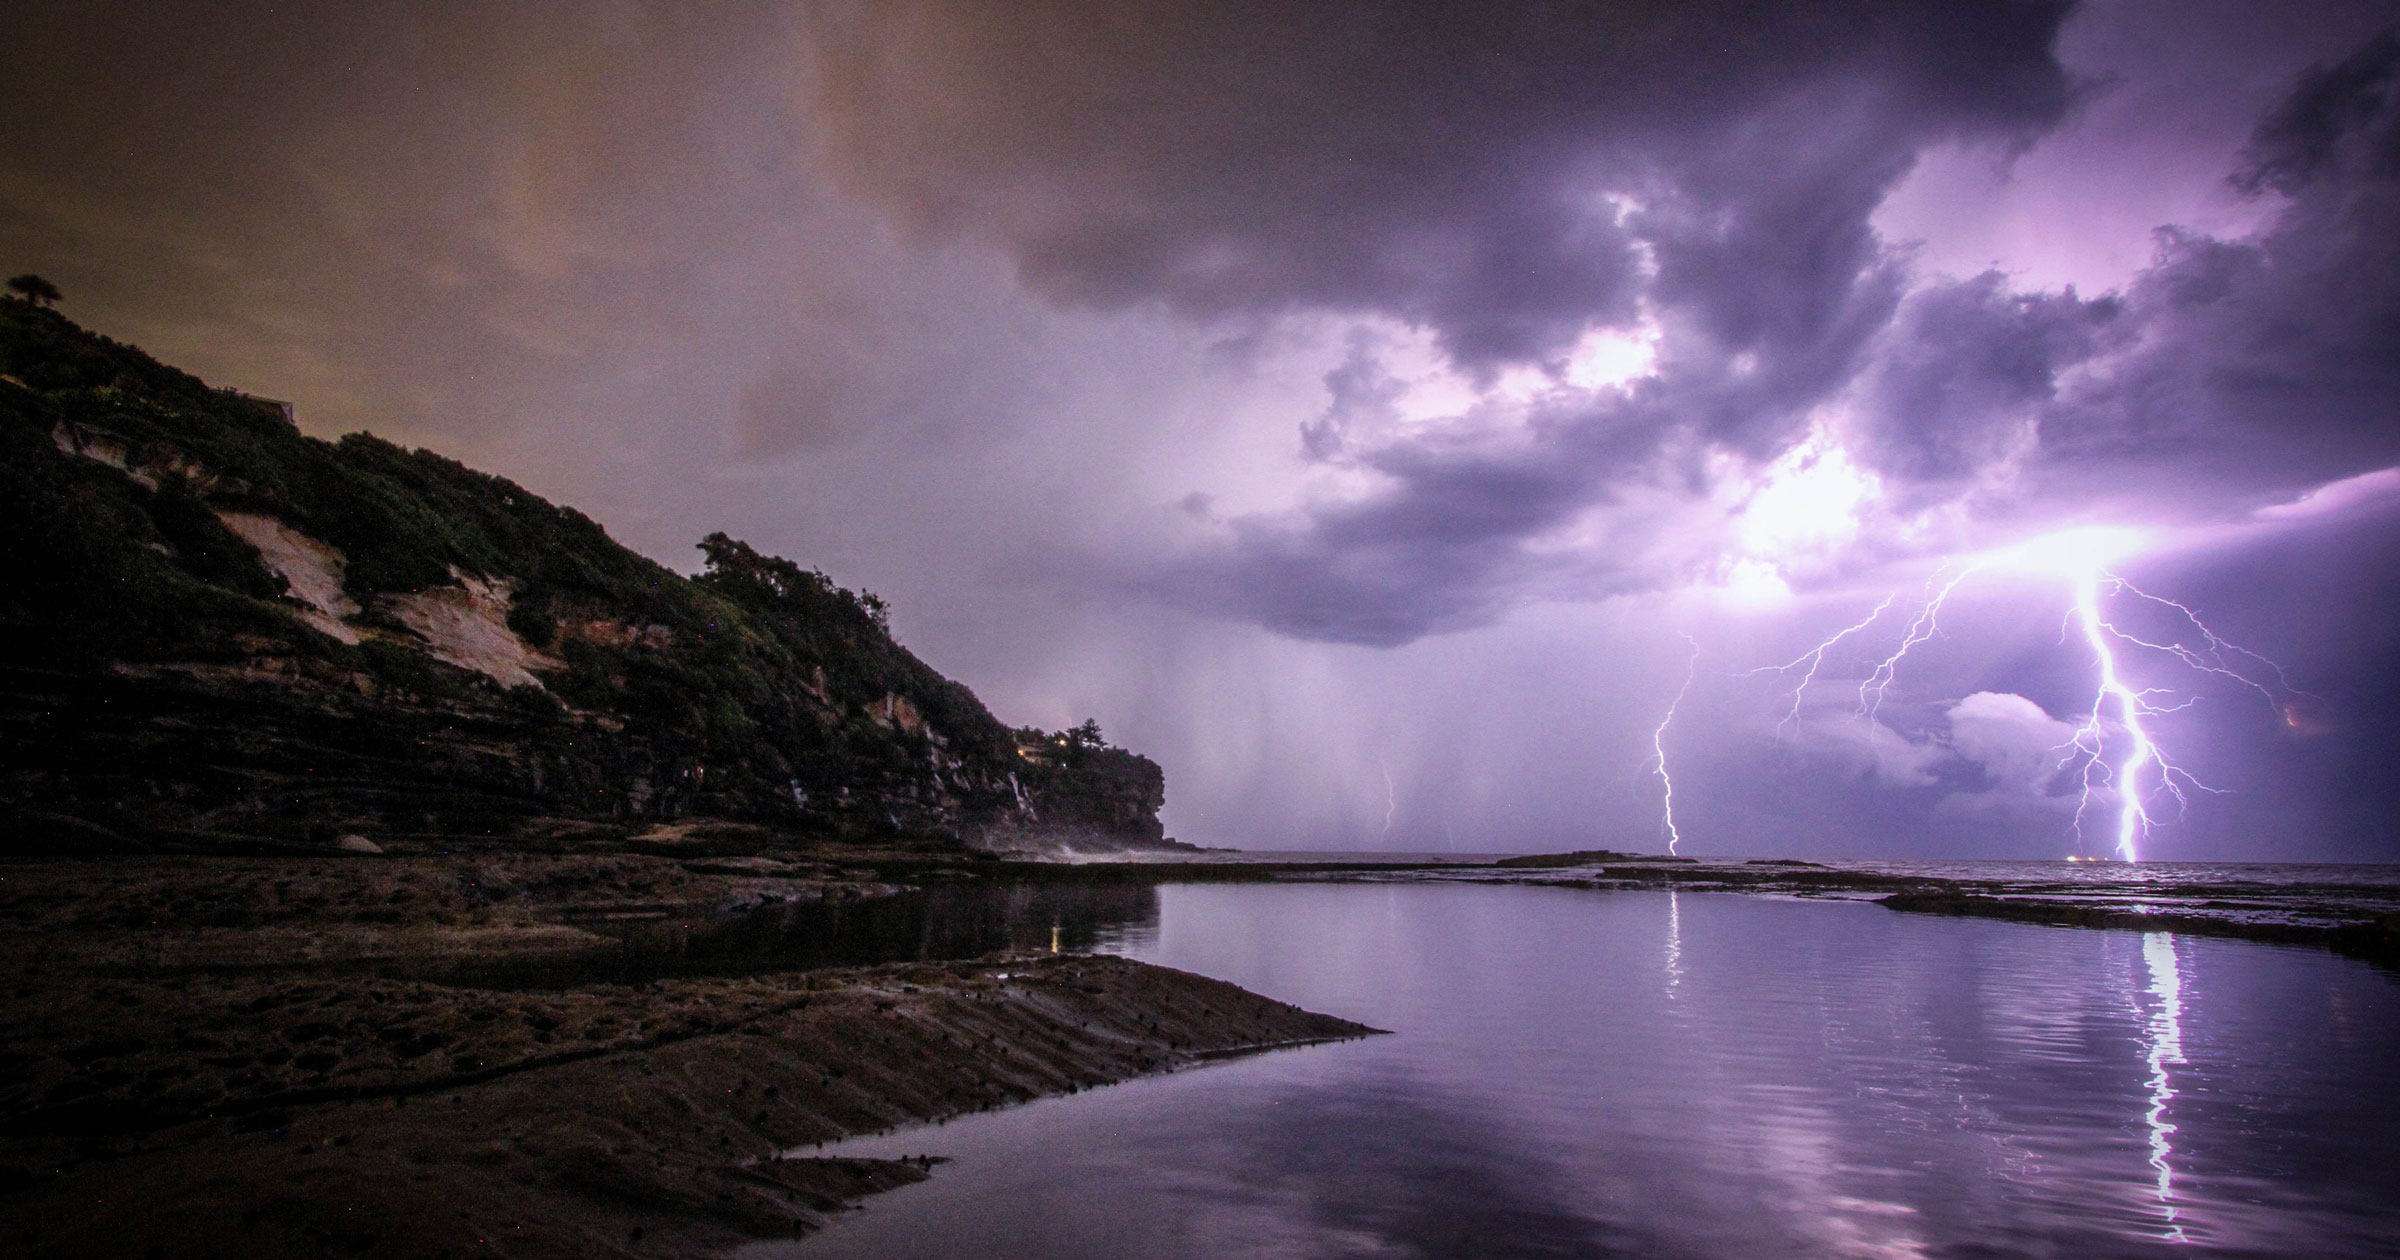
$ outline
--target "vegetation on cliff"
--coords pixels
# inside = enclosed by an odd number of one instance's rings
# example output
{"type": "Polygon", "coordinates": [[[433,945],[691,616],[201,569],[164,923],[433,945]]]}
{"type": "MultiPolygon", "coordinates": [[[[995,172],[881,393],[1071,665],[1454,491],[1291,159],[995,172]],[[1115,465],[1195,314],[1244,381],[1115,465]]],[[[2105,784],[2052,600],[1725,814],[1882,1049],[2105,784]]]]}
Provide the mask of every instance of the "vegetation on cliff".
{"type": "Polygon", "coordinates": [[[36,843],[221,846],[247,839],[297,843],[349,832],[382,837],[480,835],[523,842],[701,817],[810,835],[941,843],[1061,833],[1155,843],[1164,784],[1154,763],[1087,738],[1014,731],[892,639],[883,601],[718,533],[701,542],[707,568],[688,579],[615,543],[596,522],[499,478],[359,432],[329,442],[301,434],[282,404],[211,386],[27,300],[0,300],[0,628],[13,646],[0,681],[0,803],[36,843]]]}

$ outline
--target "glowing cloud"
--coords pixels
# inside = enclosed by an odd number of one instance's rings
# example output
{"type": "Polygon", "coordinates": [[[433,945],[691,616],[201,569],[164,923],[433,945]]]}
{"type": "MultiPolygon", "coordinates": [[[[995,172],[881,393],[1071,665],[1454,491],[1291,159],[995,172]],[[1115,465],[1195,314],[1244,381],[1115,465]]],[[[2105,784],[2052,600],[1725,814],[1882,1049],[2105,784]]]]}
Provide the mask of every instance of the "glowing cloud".
{"type": "Polygon", "coordinates": [[[1604,328],[1586,333],[1569,355],[1564,376],[1566,383],[1585,390],[1621,387],[1655,372],[1660,331],[1654,322],[1648,322],[1632,332],[1604,328]]]}
{"type": "Polygon", "coordinates": [[[1987,552],[1969,564],[1969,571],[1980,568],[1998,568],[2077,580],[2141,552],[2152,540],[2152,532],[2129,527],[2087,526],[2047,533],[2019,543],[1987,552]]]}
{"type": "MultiPolygon", "coordinates": [[[[1897,641],[1860,680],[1851,719],[1874,765],[1886,765],[1879,743],[1892,745],[1908,772],[1877,776],[1892,786],[1930,785],[1929,762],[1949,754],[1975,762],[2002,782],[1997,792],[2021,803],[2041,804],[2046,784],[2065,774],[2080,789],[2071,823],[2078,841],[2093,814],[2110,815],[2111,849],[2120,860],[2138,861],[2162,799],[2182,811],[2192,791],[2213,791],[2173,760],[2150,726],[2152,718],[2186,708],[2193,700],[2129,678],[2123,655],[2130,651],[2169,658],[2187,670],[2230,680],[2257,692],[2286,720],[2299,697],[2274,662],[2221,638],[2189,606],[2139,590],[2109,568],[2152,544],[2153,532],[2128,527],[2084,526],[2038,536],[1936,567],[1912,601],[1888,594],[1868,612],[1790,660],[1736,676],[1799,675],[1776,729],[1780,739],[1803,737],[1812,749],[1840,743],[1825,721],[1806,714],[1807,694],[1832,648],[1889,620],[1898,630],[1897,641]],[[2094,688],[2088,710],[2071,723],[2061,723],[2021,696],[1979,691],[1949,708],[1953,744],[1946,750],[1911,742],[1884,725],[1879,713],[1911,652],[1941,635],[1944,606],[1970,578],[1997,571],[2057,580],[2066,588],[2061,643],[2071,627],[2090,654],[2094,688]],[[2130,631],[2113,620],[2110,609],[2123,600],[2145,605],[2180,627],[2173,635],[2130,631]],[[2046,767],[2031,764],[2019,737],[2026,731],[2058,732],[2046,767]]],[[[1673,816],[1673,784],[1667,773],[1664,736],[1692,685],[1689,677],[1652,736],[1652,761],[1660,777],[1670,853],[1682,838],[1673,816]]],[[[1839,493],[1830,500],[1854,510],[1858,500],[1839,493]]]]}
{"type": "Polygon", "coordinates": [[[1767,467],[1734,520],[1735,540],[1741,557],[1771,563],[1787,572],[1791,564],[1826,556],[1860,536],[1862,510],[1881,493],[1878,479],[1858,468],[1839,444],[1820,430],[1767,467]]]}

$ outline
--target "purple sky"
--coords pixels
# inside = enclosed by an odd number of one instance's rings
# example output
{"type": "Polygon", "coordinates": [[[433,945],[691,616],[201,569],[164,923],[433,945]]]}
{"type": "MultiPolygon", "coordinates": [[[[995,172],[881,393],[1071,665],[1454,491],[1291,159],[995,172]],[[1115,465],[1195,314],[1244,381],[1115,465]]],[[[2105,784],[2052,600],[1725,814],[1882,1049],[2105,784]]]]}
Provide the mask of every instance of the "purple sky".
{"type": "MultiPolygon", "coordinates": [[[[2400,859],[2400,472],[2400,309],[2400,52],[2393,4],[2114,3],[1459,5],[1010,3],[318,6],[99,3],[0,16],[12,68],[0,90],[0,265],[57,281],[73,316],[215,380],[294,400],[311,433],[369,429],[515,478],[681,569],[717,528],[886,595],[901,639],[1013,722],[1060,726],[1087,717],[1168,768],[1170,833],[1209,845],[1489,850],[1664,845],[1653,732],[1691,672],[1665,737],[1685,853],[2065,855],[2078,795],[2056,752],[2104,699],[2069,603],[2075,574],[2101,562],[2283,666],[2227,657],[2264,690],[2122,643],[2128,686],[2167,688],[2148,733],[2209,787],[2142,843],[2152,858],[2400,859]],[[1863,720],[1857,692],[1929,589],[1980,563],[1863,720]],[[1897,594],[1885,617],[1827,653],[1795,719],[1788,662],[1897,594]],[[2067,529],[2130,529],[2112,558],[2085,544],[2000,554],[2067,529]]],[[[2108,610],[2124,634],[2201,644],[2161,608],[2124,597],[2108,610]]],[[[2101,704],[2104,763],[2130,756],[2132,734],[2101,704]]]]}

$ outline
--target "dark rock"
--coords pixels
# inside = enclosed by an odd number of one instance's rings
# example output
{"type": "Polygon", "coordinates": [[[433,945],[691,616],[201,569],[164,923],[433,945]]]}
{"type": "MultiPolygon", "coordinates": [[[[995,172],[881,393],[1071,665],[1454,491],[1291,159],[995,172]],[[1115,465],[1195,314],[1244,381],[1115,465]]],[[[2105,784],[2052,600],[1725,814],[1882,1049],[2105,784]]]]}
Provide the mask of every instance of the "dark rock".
{"type": "Polygon", "coordinates": [[[1526,855],[1502,859],[1491,864],[1497,867],[1510,868],[1559,868],[1638,859],[1641,855],[1601,849],[1552,854],[1526,855]]]}

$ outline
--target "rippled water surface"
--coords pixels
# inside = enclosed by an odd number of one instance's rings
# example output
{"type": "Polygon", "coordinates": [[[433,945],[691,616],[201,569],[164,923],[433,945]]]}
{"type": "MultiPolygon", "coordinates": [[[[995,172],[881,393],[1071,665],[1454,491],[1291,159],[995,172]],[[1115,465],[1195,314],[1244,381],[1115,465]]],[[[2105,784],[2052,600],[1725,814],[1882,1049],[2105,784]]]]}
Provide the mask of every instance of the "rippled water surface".
{"type": "Polygon", "coordinates": [[[1739,895],[1408,885],[1174,885],[1161,890],[1157,922],[1120,935],[1114,949],[1391,1030],[1395,1035],[1260,1057],[844,1145],[853,1154],[952,1156],[928,1183],[884,1195],[825,1233],[766,1253],[804,1257],[1894,1256],[2400,1255],[2400,986],[2390,974],[2320,952],[2242,942],[1915,916],[1857,903],[1801,903],[1739,895]]]}

